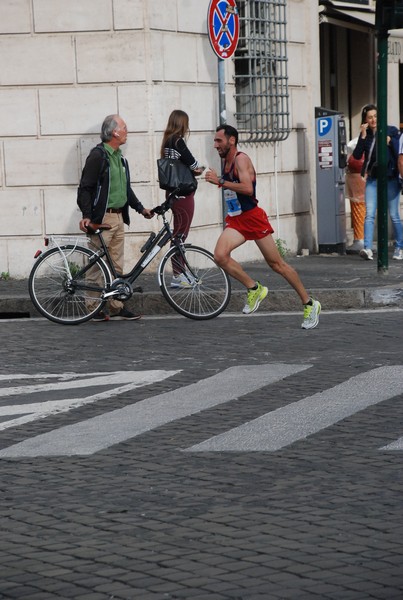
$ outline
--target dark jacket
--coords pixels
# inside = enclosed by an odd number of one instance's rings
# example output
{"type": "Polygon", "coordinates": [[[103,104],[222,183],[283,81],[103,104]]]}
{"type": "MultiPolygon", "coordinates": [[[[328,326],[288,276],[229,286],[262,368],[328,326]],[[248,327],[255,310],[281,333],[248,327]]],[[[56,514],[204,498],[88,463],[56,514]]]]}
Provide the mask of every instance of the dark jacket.
{"type": "MultiPolygon", "coordinates": [[[[83,218],[88,218],[95,223],[102,223],[108,205],[109,189],[109,162],[108,155],[101,143],[91,150],[86,160],[83,170],[77,194],[77,204],[82,212],[83,218]]],[[[138,199],[131,188],[130,183],[130,175],[128,163],[126,159],[122,156],[122,164],[125,170],[127,183],[127,201],[122,210],[123,221],[128,225],[130,224],[129,211],[129,206],[141,214],[144,209],[144,207],[138,199]]]]}
{"type": "Polygon", "coordinates": [[[185,164],[192,170],[197,169],[199,165],[198,161],[194,157],[187,146],[183,138],[177,135],[168,139],[166,143],[164,148],[165,152],[165,157],[170,158],[179,159],[185,164]]]}
{"type": "MultiPolygon", "coordinates": [[[[376,174],[377,154],[376,150],[377,144],[371,129],[368,129],[366,138],[362,138],[360,134],[358,138],[357,144],[353,152],[353,157],[359,160],[364,154],[365,158],[362,171],[362,175],[368,174],[369,177],[376,178],[376,174]],[[373,149],[371,153],[371,147],[374,141],[373,149]]],[[[390,178],[394,178],[398,177],[398,173],[397,162],[399,150],[399,138],[400,134],[398,129],[393,126],[387,126],[387,134],[390,138],[390,142],[388,145],[388,152],[387,175],[390,178]]]]}

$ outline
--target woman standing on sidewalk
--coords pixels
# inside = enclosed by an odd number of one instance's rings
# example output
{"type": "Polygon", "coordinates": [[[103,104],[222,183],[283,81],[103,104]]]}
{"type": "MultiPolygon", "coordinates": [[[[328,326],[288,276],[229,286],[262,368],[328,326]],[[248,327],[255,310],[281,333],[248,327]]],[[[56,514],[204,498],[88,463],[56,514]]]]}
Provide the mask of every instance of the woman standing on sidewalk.
{"type": "MultiPolygon", "coordinates": [[[[186,144],[185,140],[189,135],[189,118],[186,112],[179,110],[173,110],[170,115],[163,137],[161,148],[161,158],[167,158],[178,159],[188,166],[191,171],[196,175],[201,175],[204,169],[193,156],[186,144]]],[[[172,211],[174,216],[173,223],[173,235],[177,238],[182,238],[182,241],[186,241],[192,221],[194,212],[194,199],[195,191],[187,196],[182,197],[175,201],[172,207],[172,211]]],[[[179,271],[180,265],[173,264],[173,275],[171,287],[188,287],[191,285],[188,279],[179,271]]]]}
{"type": "MultiPolygon", "coordinates": [[[[364,228],[364,247],[360,252],[360,256],[366,260],[373,260],[373,253],[372,249],[374,233],[374,226],[377,204],[377,162],[376,141],[377,119],[377,109],[375,105],[369,104],[362,109],[361,131],[357,144],[353,152],[353,157],[359,160],[364,154],[365,158],[362,173],[366,180],[365,192],[366,214],[364,228]]],[[[387,187],[388,207],[394,230],[396,243],[394,253],[392,258],[396,260],[403,260],[403,229],[400,217],[399,207],[400,201],[400,187],[398,176],[397,160],[398,156],[399,130],[393,126],[387,126],[388,161],[387,172],[388,180],[387,187]]]]}
{"type": "Polygon", "coordinates": [[[364,233],[365,211],[365,182],[361,175],[364,162],[364,155],[360,160],[356,160],[352,155],[358,140],[358,136],[347,144],[347,150],[348,156],[345,177],[345,197],[350,201],[351,213],[351,222],[354,235],[353,244],[346,249],[347,254],[358,254],[364,247],[364,233]]]}

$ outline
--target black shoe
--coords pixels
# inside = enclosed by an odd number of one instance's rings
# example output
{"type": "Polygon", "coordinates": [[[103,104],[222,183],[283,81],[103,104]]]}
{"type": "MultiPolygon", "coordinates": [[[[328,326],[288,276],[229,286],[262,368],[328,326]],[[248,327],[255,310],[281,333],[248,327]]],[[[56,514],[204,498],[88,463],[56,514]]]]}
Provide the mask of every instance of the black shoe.
{"type": "Polygon", "coordinates": [[[103,311],[100,311],[96,316],[91,319],[96,322],[108,321],[110,320],[110,316],[107,312],[103,311]]]}
{"type": "Polygon", "coordinates": [[[119,312],[115,314],[111,314],[110,317],[113,320],[137,320],[141,318],[141,315],[137,315],[131,312],[125,308],[123,307],[119,312]]]}

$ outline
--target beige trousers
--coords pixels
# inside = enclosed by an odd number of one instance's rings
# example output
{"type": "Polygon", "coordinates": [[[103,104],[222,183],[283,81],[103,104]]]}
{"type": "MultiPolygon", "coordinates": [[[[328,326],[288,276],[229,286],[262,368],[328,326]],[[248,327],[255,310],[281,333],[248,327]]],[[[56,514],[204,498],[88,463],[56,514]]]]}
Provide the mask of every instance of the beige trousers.
{"type": "MultiPolygon", "coordinates": [[[[102,235],[111,257],[112,262],[116,270],[119,275],[123,274],[124,258],[124,223],[121,213],[109,213],[107,212],[104,217],[102,222],[111,226],[110,230],[103,231],[102,235]]],[[[108,300],[108,307],[111,313],[116,313],[120,311],[123,306],[123,302],[115,299],[108,300]]],[[[90,238],[91,242],[95,247],[99,248],[100,244],[98,236],[92,235],[90,238]]]]}

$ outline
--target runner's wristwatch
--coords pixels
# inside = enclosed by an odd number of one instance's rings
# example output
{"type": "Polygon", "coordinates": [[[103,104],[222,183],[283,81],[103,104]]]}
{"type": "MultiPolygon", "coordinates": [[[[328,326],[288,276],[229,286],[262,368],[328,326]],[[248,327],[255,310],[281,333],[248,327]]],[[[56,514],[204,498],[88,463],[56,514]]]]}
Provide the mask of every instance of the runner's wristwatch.
{"type": "Polygon", "coordinates": [[[225,181],[224,177],[220,177],[219,180],[219,187],[222,187],[224,184],[226,180],[225,181]]]}

